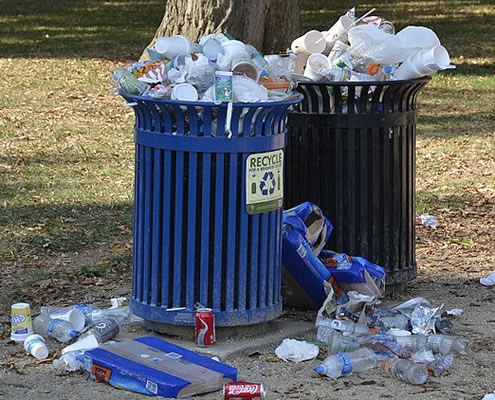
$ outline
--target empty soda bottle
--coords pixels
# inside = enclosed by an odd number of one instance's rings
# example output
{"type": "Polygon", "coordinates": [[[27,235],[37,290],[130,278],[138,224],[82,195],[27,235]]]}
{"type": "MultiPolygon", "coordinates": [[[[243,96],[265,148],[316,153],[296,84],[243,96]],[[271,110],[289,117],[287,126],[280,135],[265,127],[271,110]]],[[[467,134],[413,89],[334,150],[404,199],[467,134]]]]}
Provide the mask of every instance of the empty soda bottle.
{"type": "Polygon", "coordinates": [[[446,355],[451,353],[455,353],[463,355],[469,355],[471,351],[471,341],[467,338],[435,334],[428,337],[427,344],[427,349],[439,354],[446,355]]]}
{"type": "Polygon", "coordinates": [[[325,375],[332,378],[337,378],[341,376],[349,375],[353,372],[359,372],[373,369],[377,364],[377,360],[373,351],[367,348],[361,348],[349,353],[340,353],[327,357],[322,364],[314,370],[320,375],[325,375]]]}
{"type": "Polygon", "coordinates": [[[393,358],[388,360],[381,363],[382,368],[390,375],[398,379],[411,384],[417,385],[421,385],[425,383],[428,376],[428,372],[426,366],[423,364],[413,362],[409,360],[401,359],[397,358],[393,358]]]}
{"type": "Polygon", "coordinates": [[[35,332],[41,334],[42,336],[49,337],[53,338],[60,342],[65,343],[69,341],[78,335],[78,331],[74,330],[70,322],[64,320],[56,319],[52,319],[46,314],[42,313],[34,319],[33,324],[33,328],[35,332]]]}
{"type": "Polygon", "coordinates": [[[395,336],[396,341],[405,349],[409,351],[414,353],[421,350],[426,349],[427,343],[427,336],[419,334],[418,335],[402,336],[395,336]]]}

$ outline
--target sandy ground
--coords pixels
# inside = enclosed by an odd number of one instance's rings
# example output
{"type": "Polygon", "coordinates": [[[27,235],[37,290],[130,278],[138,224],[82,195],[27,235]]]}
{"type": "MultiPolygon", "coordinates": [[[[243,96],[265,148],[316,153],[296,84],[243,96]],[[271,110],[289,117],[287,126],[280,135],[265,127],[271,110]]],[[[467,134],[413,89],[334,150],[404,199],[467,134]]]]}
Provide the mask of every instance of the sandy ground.
{"type": "MultiPolygon", "coordinates": [[[[223,360],[239,369],[239,379],[264,382],[270,399],[364,399],[368,400],[385,398],[394,399],[480,399],[486,394],[495,390],[494,356],[495,346],[495,294],[493,288],[481,286],[479,278],[488,274],[494,267],[491,245],[493,234],[492,219],[477,231],[475,247],[468,247],[454,243],[449,239],[451,223],[435,230],[419,227],[418,232],[418,245],[417,254],[419,278],[408,285],[406,290],[387,299],[386,304],[396,303],[417,296],[424,296],[436,305],[444,303],[446,308],[464,308],[464,314],[454,320],[457,334],[472,338],[474,354],[469,357],[457,356],[450,371],[442,377],[430,378],[424,386],[412,386],[393,379],[380,370],[356,374],[336,380],[322,378],[313,373],[320,360],[309,361],[300,364],[286,363],[277,359],[273,353],[277,344],[257,349],[256,353],[242,354],[223,360]]],[[[36,365],[35,361],[21,350],[4,340],[0,342],[0,399],[46,400],[95,399],[144,399],[148,397],[116,389],[101,383],[92,382],[84,372],[58,377],[50,364],[36,365]]],[[[216,393],[194,397],[200,399],[221,399],[221,393],[216,393]]],[[[457,232],[472,229],[467,221],[462,227],[457,227],[457,232]]],[[[311,333],[300,339],[313,339],[311,333]]],[[[445,220],[456,217],[453,215],[444,215],[445,220]]],[[[325,353],[321,350],[319,358],[323,360],[325,353]]]]}

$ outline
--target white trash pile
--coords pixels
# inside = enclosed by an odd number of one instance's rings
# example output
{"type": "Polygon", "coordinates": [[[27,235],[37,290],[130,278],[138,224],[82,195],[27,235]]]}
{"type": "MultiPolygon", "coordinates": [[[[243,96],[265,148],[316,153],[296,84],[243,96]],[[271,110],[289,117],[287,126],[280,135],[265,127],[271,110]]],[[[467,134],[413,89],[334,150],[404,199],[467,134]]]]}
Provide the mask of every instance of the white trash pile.
{"type": "Polygon", "coordinates": [[[183,101],[228,102],[260,102],[282,100],[291,96],[290,85],[287,76],[292,67],[295,57],[262,56],[253,46],[234,39],[229,34],[211,34],[202,37],[198,44],[192,43],[187,37],[179,35],[158,38],[154,48],[145,49],[151,60],[134,63],[125,68],[117,68],[111,79],[118,91],[133,95],[148,96],[159,99],[169,99],[183,101]]]}
{"type": "Polygon", "coordinates": [[[433,74],[439,70],[455,68],[450,62],[448,51],[441,44],[435,32],[426,27],[418,26],[407,26],[396,34],[394,24],[377,16],[369,16],[375,9],[356,19],[354,8],[339,18],[335,24],[327,31],[312,30],[292,42],[291,49],[299,57],[298,64],[305,65],[303,76],[315,82],[326,81],[372,81],[407,80],[433,74]]]}

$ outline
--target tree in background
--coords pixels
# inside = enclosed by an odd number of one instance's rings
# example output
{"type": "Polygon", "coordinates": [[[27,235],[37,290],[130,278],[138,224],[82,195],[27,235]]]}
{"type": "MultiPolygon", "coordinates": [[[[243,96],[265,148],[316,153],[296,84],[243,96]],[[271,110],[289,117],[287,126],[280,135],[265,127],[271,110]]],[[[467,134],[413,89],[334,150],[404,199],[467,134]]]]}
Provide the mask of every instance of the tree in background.
{"type": "Polygon", "coordinates": [[[195,41],[205,34],[225,32],[229,33],[237,39],[253,45],[258,49],[266,53],[283,51],[289,46],[291,41],[300,34],[300,0],[165,0],[165,13],[161,23],[150,46],[152,46],[158,37],[179,34],[184,35],[195,41]]]}

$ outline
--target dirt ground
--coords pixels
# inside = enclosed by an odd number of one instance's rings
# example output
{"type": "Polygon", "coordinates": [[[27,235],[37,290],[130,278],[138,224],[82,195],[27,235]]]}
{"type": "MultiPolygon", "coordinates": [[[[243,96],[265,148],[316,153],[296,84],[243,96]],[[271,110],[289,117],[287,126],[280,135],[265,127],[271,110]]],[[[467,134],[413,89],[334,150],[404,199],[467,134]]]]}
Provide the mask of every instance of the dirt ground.
{"type": "MultiPolygon", "coordinates": [[[[494,257],[491,251],[494,231],[494,208],[491,201],[455,213],[445,212],[439,215],[440,226],[436,229],[418,227],[418,279],[410,283],[405,291],[393,295],[385,300],[385,304],[391,304],[421,295],[436,305],[445,304],[445,308],[464,308],[464,314],[454,319],[456,334],[472,338],[474,354],[468,357],[457,356],[450,371],[442,377],[430,378],[424,386],[414,386],[403,383],[385,375],[381,370],[355,374],[336,380],[322,378],[313,373],[320,360],[309,361],[300,364],[286,363],[277,359],[274,354],[276,344],[258,349],[253,353],[239,355],[224,361],[238,368],[240,379],[265,382],[270,399],[364,399],[368,400],[385,398],[396,399],[480,399],[487,393],[495,391],[495,374],[493,374],[495,344],[495,305],[493,288],[481,286],[479,278],[488,274],[494,267],[494,257]],[[475,242],[468,244],[451,239],[458,237],[476,237],[475,242]],[[454,223],[459,217],[459,213],[463,213],[462,224],[454,223]],[[483,224],[479,224],[479,216],[483,216],[483,224]]],[[[144,399],[144,396],[115,389],[104,384],[91,382],[85,373],[57,376],[50,364],[37,365],[35,361],[16,346],[4,339],[0,344],[0,399],[46,400],[97,399],[144,399]]],[[[289,313],[286,317],[311,319],[313,314],[289,313]]],[[[204,400],[221,398],[220,392],[196,397],[204,400]]],[[[109,293],[127,292],[129,286],[125,283],[109,293]]],[[[312,333],[300,339],[313,339],[312,333]]],[[[325,354],[322,350],[318,359],[324,358],[325,354]]]]}

